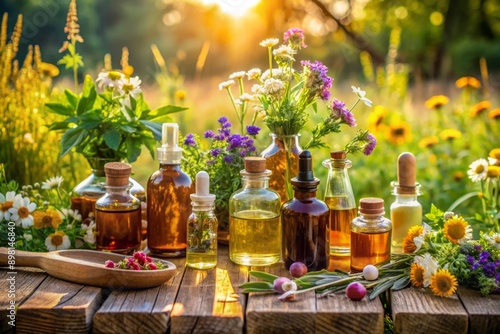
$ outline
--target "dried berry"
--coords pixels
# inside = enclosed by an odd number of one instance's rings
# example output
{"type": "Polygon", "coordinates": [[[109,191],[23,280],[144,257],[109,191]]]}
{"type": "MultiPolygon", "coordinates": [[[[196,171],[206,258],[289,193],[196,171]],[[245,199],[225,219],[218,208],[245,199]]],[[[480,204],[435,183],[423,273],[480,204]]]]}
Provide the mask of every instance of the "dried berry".
{"type": "Polygon", "coordinates": [[[354,301],[359,301],[363,299],[366,294],[366,289],[361,283],[357,282],[351,282],[346,288],[346,293],[347,297],[354,301]]]}
{"type": "Polygon", "coordinates": [[[368,265],[364,267],[363,272],[363,277],[367,280],[371,281],[377,279],[379,275],[379,273],[378,268],[373,265],[368,265]]]}
{"type": "Polygon", "coordinates": [[[128,257],[116,263],[110,260],[105,261],[105,267],[110,268],[120,269],[139,270],[150,270],[165,269],[169,267],[165,265],[160,262],[161,261],[153,262],[152,258],[148,257],[144,252],[135,252],[132,257],[128,257]]]}
{"type": "Polygon", "coordinates": [[[298,278],[303,276],[308,272],[307,267],[304,263],[300,262],[295,262],[293,263],[292,263],[289,269],[290,274],[295,278],[298,278]]]}
{"type": "Polygon", "coordinates": [[[291,281],[286,277],[278,277],[278,278],[274,280],[273,285],[274,290],[280,293],[284,293],[285,291],[283,288],[283,284],[291,281]]]}

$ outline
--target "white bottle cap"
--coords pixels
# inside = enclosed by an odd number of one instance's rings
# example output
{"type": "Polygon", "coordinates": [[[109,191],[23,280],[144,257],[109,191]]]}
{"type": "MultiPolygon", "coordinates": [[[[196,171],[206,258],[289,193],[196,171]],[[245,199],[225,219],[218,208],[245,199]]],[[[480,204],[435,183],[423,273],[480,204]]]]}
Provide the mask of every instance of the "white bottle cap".
{"type": "Polygon", "coordinates": [[[201,171],[196,174],[196,193],[190,195],[192,201],[197,202],[211,202],[215,201],[216,197],[215,195],[209,193],[209,188],[210,182],[208,173],[204,171],[201,171]]]}
{"type": "Polygon", "coordinates": [[[182,149],[178,146],[179,134],[178,124],[174,123],[163,123],[162,128],[162,146],[157,149],[158,155],[158,159],[160,163],[169,164],[180,164],[182,156],[182,149]]]}

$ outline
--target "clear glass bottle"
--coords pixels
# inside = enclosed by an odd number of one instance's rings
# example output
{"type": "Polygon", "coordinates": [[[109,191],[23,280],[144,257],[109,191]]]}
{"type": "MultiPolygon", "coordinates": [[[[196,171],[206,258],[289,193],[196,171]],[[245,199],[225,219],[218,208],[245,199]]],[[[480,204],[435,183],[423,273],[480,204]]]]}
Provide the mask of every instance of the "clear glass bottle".
{"type": "Polygon", "coordinates": [[[214,212],[214,203],[216,198],[214,194],[209,194],[209,177],[208,173],[204,171],[199,171],[196,176],[196,193],[190,195],[192,202],[192,212],[188,219],[187,226],[187,240],[186,263],[188,267],[199,269],[210,269],[215,267],[217,263],[217,232],[218,222],[214,212]]]}
{"type": "Polygon", "coordinates": [[[348,170],[352,165],[351,161],[346,159],[346,151],[333,151],[331,154],[331,159],[324,160],[322,165],[329,169],[324,200],[330,210],[330,254],[333,256],[350,256],[350,227],[351,221],[355,218],[357,213],[355,200],[348,173],[348,170]]]}
{"type": "Polygon", "coordinates": [[[390,262],[392,225],[390,220],[384,217],[384,200],[379,198],[364,198],[360,200],[359,215],[351,223],[351,273],[362,272],[366,265],[378,265],[390,262]]]}
{"type": "Polygon", "coordinates": [[[245,169],[240,172],[242,176],[242,188],[233,193],[229,200],[230,225],[229,234],[229,252],[230,258],[235,264],[257,266],[268,265],[279,262],[281,255],[280,195],[268,187],[270,171],[266,169],[266,159],[258,157],[246,157],[244,161],[245,169]]]}
{"type": "Polygon", "coordinates": [[[314,177],[312,167],[312,156],[309,151],[305,150],[299,154],[299,167],[298,176],[291,180],[294,191],[294,198],[283,205],[281,210],[282,220],[282,241],[283,259],[287,270],[293,262],[303,262],[307,266],[309,271],[327,269],[329,265],[330,251],[330,245],[329,208],[324,202],[316,198],[316,193],[320,180],[314,177]]]}
{"type": "Polygon", "coordinates": [[[132,168],[129,164],[118,162],[113,162],[105,164],[104,168],[106,175],[106,194],[100,198],[95,202],[96,216],[96,233],[97,231],[96,246],[97,250],[108,251],[125,254],[130,254],[139,249],[141,241],[141,205],[139,200],[130,194],[130,189],[129,176],[132,168]]]}
{"type": "Polygon", "coordinates": [[[186,255],[187,231],[186,222],[191,212],[191,204],[190,195],[193,191],[193,184],[189,176],[181,170],[180,166],[182,155],[182,150],[178,145],[178,125],[174,123],[163,123],[162,128],[162,145],[158,150],[158,157],[160,164],[159,170],[153,173],[148,181],[147,188],[147,218],[148,222],[147,231],[148,238],[147,242],[149,251],[155,256],[166,257],[180,257],[186,255]]]}
{"type": "Polygon", "coordinates": [[[422,207],[417,198],[420,194],[420,186],[416,181],[416,160],[413,154],[404,151],[398,158],[397,177],[399,181],[390,183],[393,188],[392,194],[396,196],[395,202],[391,204],[390,211],[391,220],[393,225],[392,244],[392,253],[400,254],[404,253],[403,248],[403,241],[411,227],[417,225],[422,225],[422,207]]]}

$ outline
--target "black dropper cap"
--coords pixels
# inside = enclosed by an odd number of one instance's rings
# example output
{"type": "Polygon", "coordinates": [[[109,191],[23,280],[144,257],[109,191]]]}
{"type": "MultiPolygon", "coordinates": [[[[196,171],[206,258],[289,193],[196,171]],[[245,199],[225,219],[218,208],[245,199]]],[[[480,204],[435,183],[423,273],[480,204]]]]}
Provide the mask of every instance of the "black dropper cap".
{"type": "Polygon", "coordinates": [[[318,186],[320,182],[318,178],[314,177],[312,165],[312,155],[309,150],[305,150],[300,153],[299,158],[299,169],[298,176],[291,180],[294,189],[304,192],[312,192],[316,191],[318,186]]]}

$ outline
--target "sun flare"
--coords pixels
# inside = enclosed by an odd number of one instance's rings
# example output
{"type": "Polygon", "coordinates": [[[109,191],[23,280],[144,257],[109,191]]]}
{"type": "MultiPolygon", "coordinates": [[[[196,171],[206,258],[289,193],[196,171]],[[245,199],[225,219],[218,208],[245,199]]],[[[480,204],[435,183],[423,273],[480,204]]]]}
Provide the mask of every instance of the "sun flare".
{"type": "Polygon", "coordinates": [[[221,10],[225,13],[234,17],[241,17],[245,15],[249,10],[258,4],[261,0],[202,0],[203,5],[215,5],[219,6],[221,10]]]}

